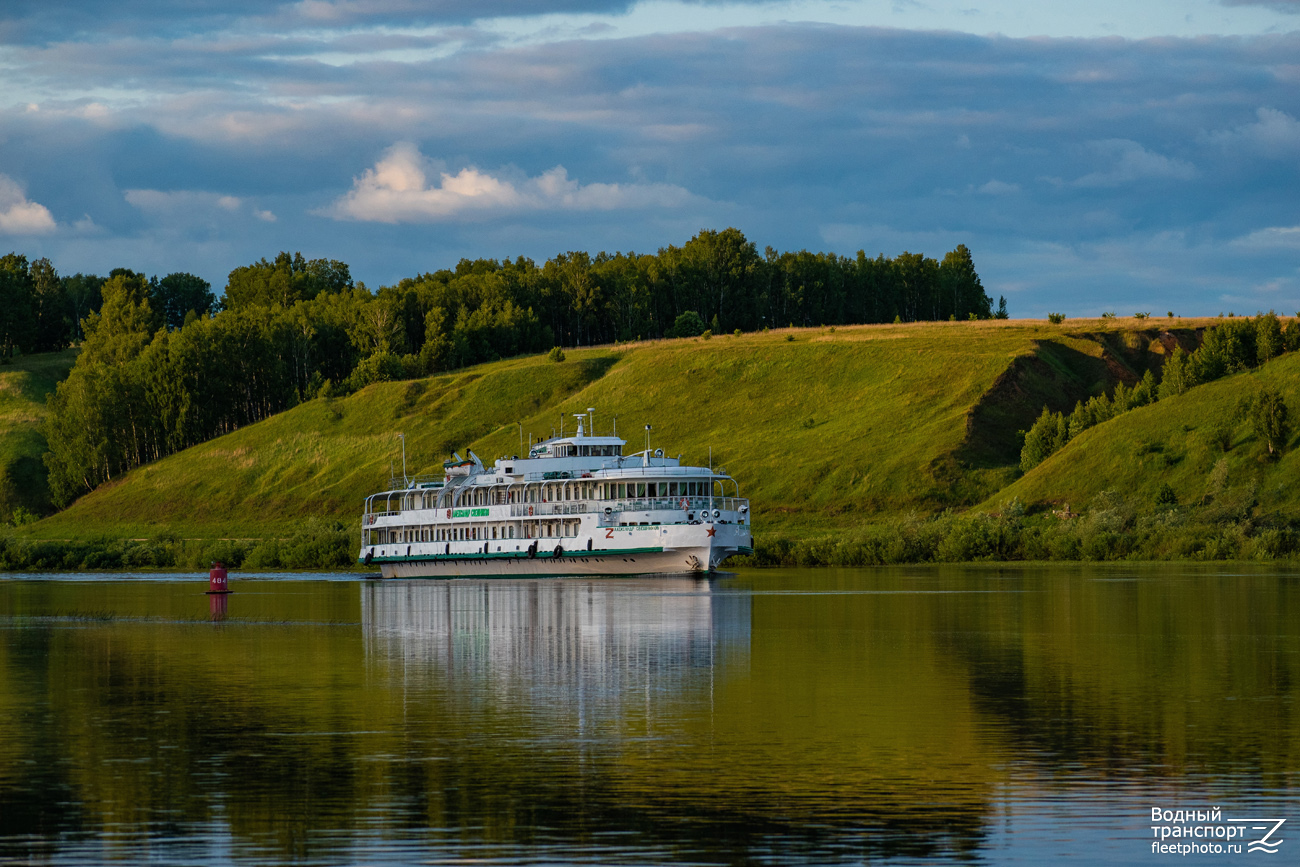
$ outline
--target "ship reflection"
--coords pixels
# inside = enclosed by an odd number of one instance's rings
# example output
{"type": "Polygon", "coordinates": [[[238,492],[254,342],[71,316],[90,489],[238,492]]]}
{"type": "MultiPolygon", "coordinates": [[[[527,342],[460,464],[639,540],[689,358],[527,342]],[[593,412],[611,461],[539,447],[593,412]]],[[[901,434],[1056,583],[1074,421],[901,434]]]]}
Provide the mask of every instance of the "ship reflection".
{"type": "Polygon", "coordinates": [[[386,581],[363,584],[362,611],[367,658],[409,678],[420,670],[449,685],[485,687],[514,697],[552,700],[568,696],[610,697],[647,690],[678,695],[701,683],[708,685],[723,667],[733,674],[748,668],[751,600],[747,594],[716,593],[707,579],[681,579],[586,579],[450,581],[386,581]]]}

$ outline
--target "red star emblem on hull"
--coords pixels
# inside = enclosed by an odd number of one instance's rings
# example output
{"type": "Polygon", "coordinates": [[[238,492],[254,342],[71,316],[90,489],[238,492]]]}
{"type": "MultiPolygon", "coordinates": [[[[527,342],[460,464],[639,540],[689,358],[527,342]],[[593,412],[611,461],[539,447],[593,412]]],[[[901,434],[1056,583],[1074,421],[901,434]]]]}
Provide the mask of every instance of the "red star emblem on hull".
{"type": "Polygon", "coordinates": [[[716,528],[710,527],[707,531],[707,537],[714,537],[716,534],[716,528]]]}

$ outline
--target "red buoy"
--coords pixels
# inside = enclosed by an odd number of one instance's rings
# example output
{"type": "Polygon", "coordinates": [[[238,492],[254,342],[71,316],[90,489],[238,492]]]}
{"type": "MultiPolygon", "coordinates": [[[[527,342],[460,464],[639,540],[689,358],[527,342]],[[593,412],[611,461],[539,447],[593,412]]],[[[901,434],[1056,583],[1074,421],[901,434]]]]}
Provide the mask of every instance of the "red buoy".
{"type": "Polygon", "coordinates": [[[210,595],[221,594],[227,594],[231,592],[228,588],[228,579],[227,570],[221,562],[217,561],[212,563],[209,575],[209,590],[206,592],[210,595]]]}
{"type": "Polygon", "coordinates": [[[229,592],[224,593],[214,593],[210,595],[210,618],[212,622],[219,622],[225,619],[228,611],[228,600],[229,592]]]}

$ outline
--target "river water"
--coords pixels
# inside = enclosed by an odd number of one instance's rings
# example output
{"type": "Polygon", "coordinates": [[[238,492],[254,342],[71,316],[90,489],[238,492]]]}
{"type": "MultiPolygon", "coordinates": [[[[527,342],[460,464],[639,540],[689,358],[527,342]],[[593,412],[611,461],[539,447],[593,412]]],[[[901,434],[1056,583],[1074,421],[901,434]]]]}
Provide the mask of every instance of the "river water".
{"type": "Polygon", "coordinates": [[[1176,565],[1128,567],[985,567],[746,571],[709,580],[370,581],[326,575],[232,576],[230,597],[207,597],[204,576],[10,576],[0,580],[0,863],[322,864],[1037,863],[1052,860],[1147,864],[1180,858],[1151,849],[1204,829],[1189,841],[1223,849],[1190,856],[1197,864],[1295,862],[1300,852],[1300,570],[1176,565]],[[1204,811],[1205,821],[1152,821],[1152,809],[1204,811]],[[1228,847],[1260,838],[1279,854],[1228,847]],[[1270,838],[1260,823],[1287,820],[1270,838]]]}

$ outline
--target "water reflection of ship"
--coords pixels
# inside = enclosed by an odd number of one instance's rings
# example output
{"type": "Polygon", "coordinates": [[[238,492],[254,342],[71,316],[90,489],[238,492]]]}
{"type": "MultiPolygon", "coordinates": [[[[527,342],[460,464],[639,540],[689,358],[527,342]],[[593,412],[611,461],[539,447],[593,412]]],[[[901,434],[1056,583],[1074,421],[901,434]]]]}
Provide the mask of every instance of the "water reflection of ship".
{"type": "Polygon", "coordinates": [[[724,665],[731,671],[747,667],[750,633],[750,597],[746,594],[716,593],[707,579],[603,580],[562,579],[541,581],[371,582],[362,587],[362,616],[368,658],[398,664],[408,676],[412,668],[455,675],[479,683],[517,682],[525,691],[593,689],[616,693],[643,687],[666,689],[702,678],[705,683],[724,665]]]}

